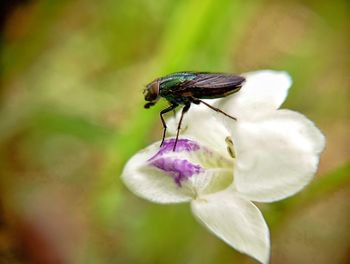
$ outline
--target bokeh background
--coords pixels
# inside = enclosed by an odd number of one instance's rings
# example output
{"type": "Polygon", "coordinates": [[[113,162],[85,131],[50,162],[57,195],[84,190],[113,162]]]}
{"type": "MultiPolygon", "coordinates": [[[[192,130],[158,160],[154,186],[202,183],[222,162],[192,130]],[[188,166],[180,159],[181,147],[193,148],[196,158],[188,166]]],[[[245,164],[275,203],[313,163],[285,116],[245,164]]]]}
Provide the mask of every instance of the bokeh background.
{"type": "Polygon", "coordinates": [[[346,0],[324,1],[181,0],[175,1],[127,0],[84,1],[80,0],[16,1],[2,1],[1,20],[0,167],[0,263],[134,263],[138,264],[163,263],[209,264],[214,263],[257,263],[252,259],[233,250],[198,224],[192,216],[188,205],[157,205],[137,198],[124,187],[120,179],[121,170],[126,161],[133,153],[160,138],[161,128],[158,112],[164,106],[164,102],[149,110],[143,109],[143,87],[156,77],[172,72],[187,70],[232,72],[237,73],[263,69],[287,70],[293,76],[294,84],[283,107],[302,112],[315,122],[327,137],[327,146],[321,158],[320,168],[312,184],[295,196],[279,203],[258,205],[262,210],[270,226],[272,239],[272,263],[350,263],[350,232],[349,97],[350,85],[349,26],[350,2],[346,0]]]}

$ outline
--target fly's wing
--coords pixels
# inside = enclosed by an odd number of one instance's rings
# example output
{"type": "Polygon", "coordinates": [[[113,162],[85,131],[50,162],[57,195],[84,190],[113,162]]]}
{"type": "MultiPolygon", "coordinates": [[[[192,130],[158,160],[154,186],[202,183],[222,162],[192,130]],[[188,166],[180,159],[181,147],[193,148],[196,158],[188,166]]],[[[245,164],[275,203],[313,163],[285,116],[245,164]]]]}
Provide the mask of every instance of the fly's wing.
{"type": "Polygon", "coordinates": [[[199,99],[207,99],[220,98],[236,92],[241,88],[245,80],[245,78],[241,76],[217,73],[197,73],[195,78],[191,80],[186,81],[182,83],[177,91],[178,95],[182,96],[198,98],[199,99]]]}

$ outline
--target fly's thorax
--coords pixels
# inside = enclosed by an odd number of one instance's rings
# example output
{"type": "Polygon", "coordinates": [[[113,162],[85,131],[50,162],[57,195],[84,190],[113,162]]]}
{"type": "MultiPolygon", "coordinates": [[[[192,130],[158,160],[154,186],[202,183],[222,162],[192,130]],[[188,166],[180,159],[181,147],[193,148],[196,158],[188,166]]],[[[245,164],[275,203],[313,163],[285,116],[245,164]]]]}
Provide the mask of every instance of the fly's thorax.
{"type": "Polygon", "coordinates": [[[163,87],[165,88],[169,87],[170,88],[178,85],[185,81],[192,80],[194,79],[196,75],[194,73],[188,72],[180,72],[176,73],[170,74],[161,78],[160,79],[161,86],[165,86],[163,87]]]}
{"type": "Polygon", "coordinates": [[[175,105],[184,105],[188,103],[190,103],[190,99],[187,97],[180,96],[176,94],[168,94],[170,93],[163,95],[160,96],[166,99],[170,104],[175,105]]]}
{"type": "Polygon", "coordinates": [[[178,92],[184,82],[192,80],[196,77],[193,73],[188,73],[182,72],[184,73],[176,73],[168,75],[159,79],[160,89],[160,93],[168,94],[169,93],[174,93],[178,92]]]}

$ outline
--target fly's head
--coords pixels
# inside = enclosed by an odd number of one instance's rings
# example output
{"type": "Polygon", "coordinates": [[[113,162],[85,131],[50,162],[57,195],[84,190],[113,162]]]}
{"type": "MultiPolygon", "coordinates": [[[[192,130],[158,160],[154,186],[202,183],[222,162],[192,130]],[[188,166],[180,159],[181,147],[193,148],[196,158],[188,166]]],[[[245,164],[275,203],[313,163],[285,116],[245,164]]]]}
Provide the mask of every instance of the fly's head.
{"type": "Polygon", "coordinates": [[[144,106],[144,108],[149,108],[154,105],[156,104],[156,103],[160,98],[160,87],[159,80],[157,79],[147,85],[144,91],[145,99],[147,102],[144,106]]]}

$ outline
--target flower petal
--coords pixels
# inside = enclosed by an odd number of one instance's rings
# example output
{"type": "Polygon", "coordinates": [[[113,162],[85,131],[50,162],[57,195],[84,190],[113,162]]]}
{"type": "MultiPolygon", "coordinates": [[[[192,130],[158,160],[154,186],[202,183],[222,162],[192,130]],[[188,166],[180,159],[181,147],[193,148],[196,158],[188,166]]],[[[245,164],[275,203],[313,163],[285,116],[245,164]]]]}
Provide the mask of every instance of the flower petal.
{"type": "Polygon", "coordinates": [[[228,190],[201,197],[200,199],[192,201],[192,211],[199,221],[217,236],[236,249],[253,257],[263,263],[267,263],[269,258],[270,246],[269,232],[268,227],[260,211],[254,204],[245,199],[241,198],[233,191],[228,190]]]}
{"type": "Polygon", "coordinates": [[[140,151],[132,157],[130,159],[125,166],[121,177],[128,188],[135,194],[145,199],[158,203],[177,203],[189,201],[192,199],[193,195],[187,188],[182,188],[174,183],[174,179],[161,170],[157,169],[157,167],[150,165],[149,160],[152,157],[160,150],[159,146],[161,142],[157,142],[140,151]]]}
{"type": "Polygon", "coordinates": [[[233,132],[233,139],[236,149],[237,157],[234,174],[234,181],[236,189],[249,200],[264,202],[269,202],[279,200],[292,195],[301,190],[304,186],[310,182],[317,169],[319,160],[319,156],[325,145],[325,138],[319,130],[311,121],[301,114],[288,110],[278,110],[267,115],[259,120],[252,122],[237,122],[236,126],[232,128],[233,132]]]}
{"type": "Polygon", "coordinates": [[[224,99],[222,109],[226,112],[239,119],[251,119],[264,113],[269,111],[278,109],[284,101],[287,95],[289,89],[292,83],[291,77],[289,76],[287,72],[281,71],[263,70],[254,72],[246,74],[246,81],[242,88],[236,93],[224,99]]]}

